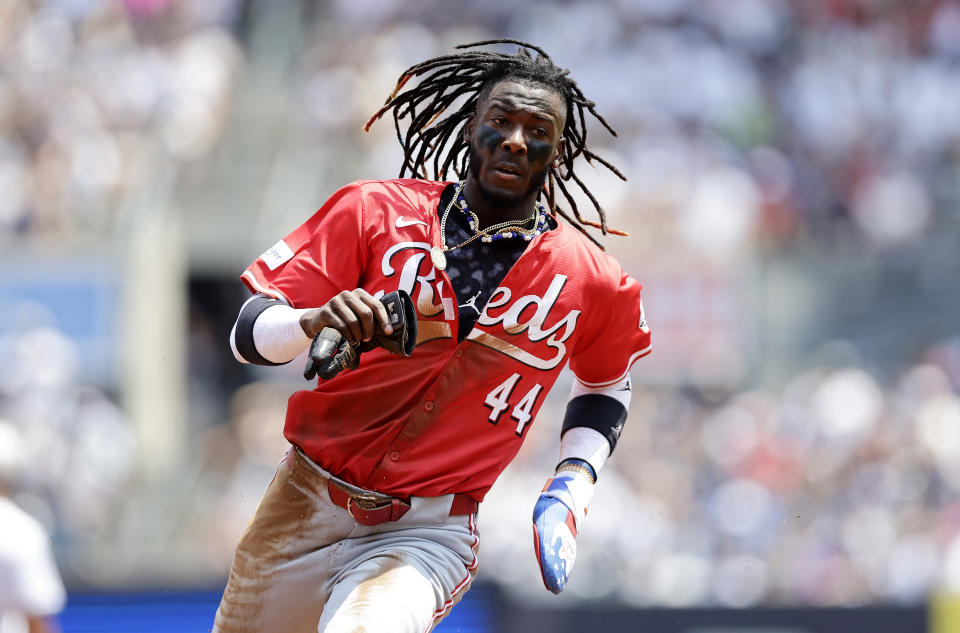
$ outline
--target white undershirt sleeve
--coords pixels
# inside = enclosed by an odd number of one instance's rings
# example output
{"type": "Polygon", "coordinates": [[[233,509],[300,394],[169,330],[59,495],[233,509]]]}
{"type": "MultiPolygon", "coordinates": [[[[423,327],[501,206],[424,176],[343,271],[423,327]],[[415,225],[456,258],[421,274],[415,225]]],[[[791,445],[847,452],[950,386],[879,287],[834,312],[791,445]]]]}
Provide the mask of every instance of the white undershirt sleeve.
{"type": "Polygon", "coordinates": [[[601,387],[589,387],[575,377],[571,390],[570,399],[589,394],[596,394],[608,396],[618,401],[628,410],[631,401],[632,389],[629,374],[619,381],[610,385],[601,387]]]}
{"type": "Polygon", "coordinates": [[[300,317],[310,309],[295,309],[286,305],[275,305],[261,313],[254,324],[253,332],[255,345],[260,354],[269,361],[277,363],[285,363],[290,361],[309,347],[311,340],[306,334],[300,324],[300,317]]]}
{"type": "MultiPolygon", "coordinates": [[[[308,348],[311,342],[300,324],[300,317],[310,309],[295,309],[285,304],[277,304],[268,308],[258,315],[253,326],[253,338],[256,349],[263,358],[274,363],[282,364],[290,361],[308,348]]],[[[242,363],[248,363],[237,350],[235,339],[236,322],[230,336],[230,342],[235,358],[242,363]]]]}

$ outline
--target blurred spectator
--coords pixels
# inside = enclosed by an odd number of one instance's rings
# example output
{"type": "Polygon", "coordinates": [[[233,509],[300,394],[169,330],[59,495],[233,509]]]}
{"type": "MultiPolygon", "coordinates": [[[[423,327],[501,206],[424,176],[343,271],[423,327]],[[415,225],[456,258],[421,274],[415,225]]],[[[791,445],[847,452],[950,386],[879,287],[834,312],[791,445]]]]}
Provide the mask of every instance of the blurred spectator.
{"type": "Polygon", "coordinates": [[[57,537],[55,554],[67,556],[70,562],[63,567],[69,578],[79,576],[90,581],[112,572],[102,566],[103,558],[122,545],[121,519],[130,501],[122,494],[131,484],[136,462],[134,433],[121,409],[101,390],[83,381],[82,362],[76,344],[50,323],[42,310],[34,310],[33,319],[0,336],[0,414],[22,442],[16,452],[25,464],[39,464],[43,467],[24,469],[21,474],[15,500],[57,537]]]}
{"type": "Polygon", "coordinates": [[[13,503],[10,496],[16,488],[23,462],[24,447],[15,427],[0,419],[0,633],[53,633],[59,630],[55,617],[65,605],[65,591],[55,564],[46,531],[40,523],[13,503]]]}

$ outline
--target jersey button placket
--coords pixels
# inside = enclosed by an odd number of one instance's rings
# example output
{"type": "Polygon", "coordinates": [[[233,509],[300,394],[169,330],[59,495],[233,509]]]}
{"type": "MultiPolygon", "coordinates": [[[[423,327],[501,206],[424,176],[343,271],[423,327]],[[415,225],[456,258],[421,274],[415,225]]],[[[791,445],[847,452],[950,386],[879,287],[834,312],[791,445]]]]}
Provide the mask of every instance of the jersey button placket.
{"type": "Polygon", "coordinates": [[[389,457],[392,461],[397,461],[399,460],[401,455],[399,450],[394,450],[390,452],[389,457]]]}

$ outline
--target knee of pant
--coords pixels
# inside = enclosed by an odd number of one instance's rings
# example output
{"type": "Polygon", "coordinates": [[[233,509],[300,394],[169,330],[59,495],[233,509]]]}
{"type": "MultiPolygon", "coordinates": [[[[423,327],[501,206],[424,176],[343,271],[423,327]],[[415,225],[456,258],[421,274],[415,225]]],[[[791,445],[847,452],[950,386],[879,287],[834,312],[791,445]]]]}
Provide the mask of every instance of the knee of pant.
{"type": "Polygon", "coordinates": [[[345,618],[339,617],[329,622],[326,626],[318,629],[318,633],[383,633],[384,631],[397,632],[404,632],[423,631],[424,627],[419,622],[401,623],[396,621],[391,623],[381,622],[359,621],[349,617],[345,618]]]}
{"type": "Polygon", "coordinates": [[[339,623],[333,622],[322,630],[318,630],[318,633],[373,633],[373,629],[370,629],[366,624],[360,623],[339,623]]]}
{"type": "Polygon", "coordinates": [[[428,629],[434,613],[433,597],[431,591],[411,593],[408,587],[406,590],[398,588],[390,594],[363,596],[353,593],[346,602],[339,604],[328,602],[326,606],[334,611],[325,614],[318,629],[322,633],[404,633],[419,633],[428,629]]]}

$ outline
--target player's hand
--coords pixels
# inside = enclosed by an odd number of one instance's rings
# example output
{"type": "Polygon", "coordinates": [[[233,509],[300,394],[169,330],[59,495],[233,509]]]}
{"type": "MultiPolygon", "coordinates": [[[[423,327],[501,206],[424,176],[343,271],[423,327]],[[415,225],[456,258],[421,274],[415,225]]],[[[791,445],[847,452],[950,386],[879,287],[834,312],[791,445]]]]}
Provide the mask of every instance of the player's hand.
{"type": "Polygon", "coordinates": [[[580,530],[592,491],[593,483],[587,475],[562,470],[547,482],[535,506],[533,514],[533,532],[535,552],[545,587],[557,595],[563,590],[572,571],[577,553],[576,537],[580,530]],[[583,507],[578,507],[577,498],[583,507]]]}
{"type": "Polygon", "coordinates": [[[312,339],[326,327],[332,328],[341,334],[346,341],[355,345],[370,340],[374,335],[378,326],[385,335],[393,334],[393,328],[384,305],[362,288],[350,291],[343,291],[328,301],[324,306],[304,313],[300,319],[300,324],[307,336],[312,339]]]}
{"type": "MultiPolygon", "coordinates": [[[[394,354],[410,357],[416,344],[418,330],[416,312],[411,298],[405,291],[400,290],[384,295],[378,301],[361,289],[350,293],[341,293],[313,315],[318,319],[322,318],[326,308],[332,305],[331,312],[338,314],[337,306],[346,304],[351,297],[363,299],[368,296],[376,304],[365,317],[376,324],[372,337],[361,342],[349,339],[333,326],[324,326],[314,338],[310,346],[304,373],[305,379],[311,380],[318,375],[324,380],[331,379],[344,370],[358,368],[360,354],[379,346],[394,354]],[[386,315],[386,323],[378,319],[381,312],[386,315]]],[[[308,334],[307,326],[302,326],[308,334]]]]}
{"type": "Polygon", "coordinates": [[[356,369],[359,365],[359,352],[356,346],[351,344],[335,329],[326,327],[314,338],[308,351],[307,360],[303,375],[305,379],[312,380],[317,376],[324,380],[330,380],[345,369],[356,369]]]}

